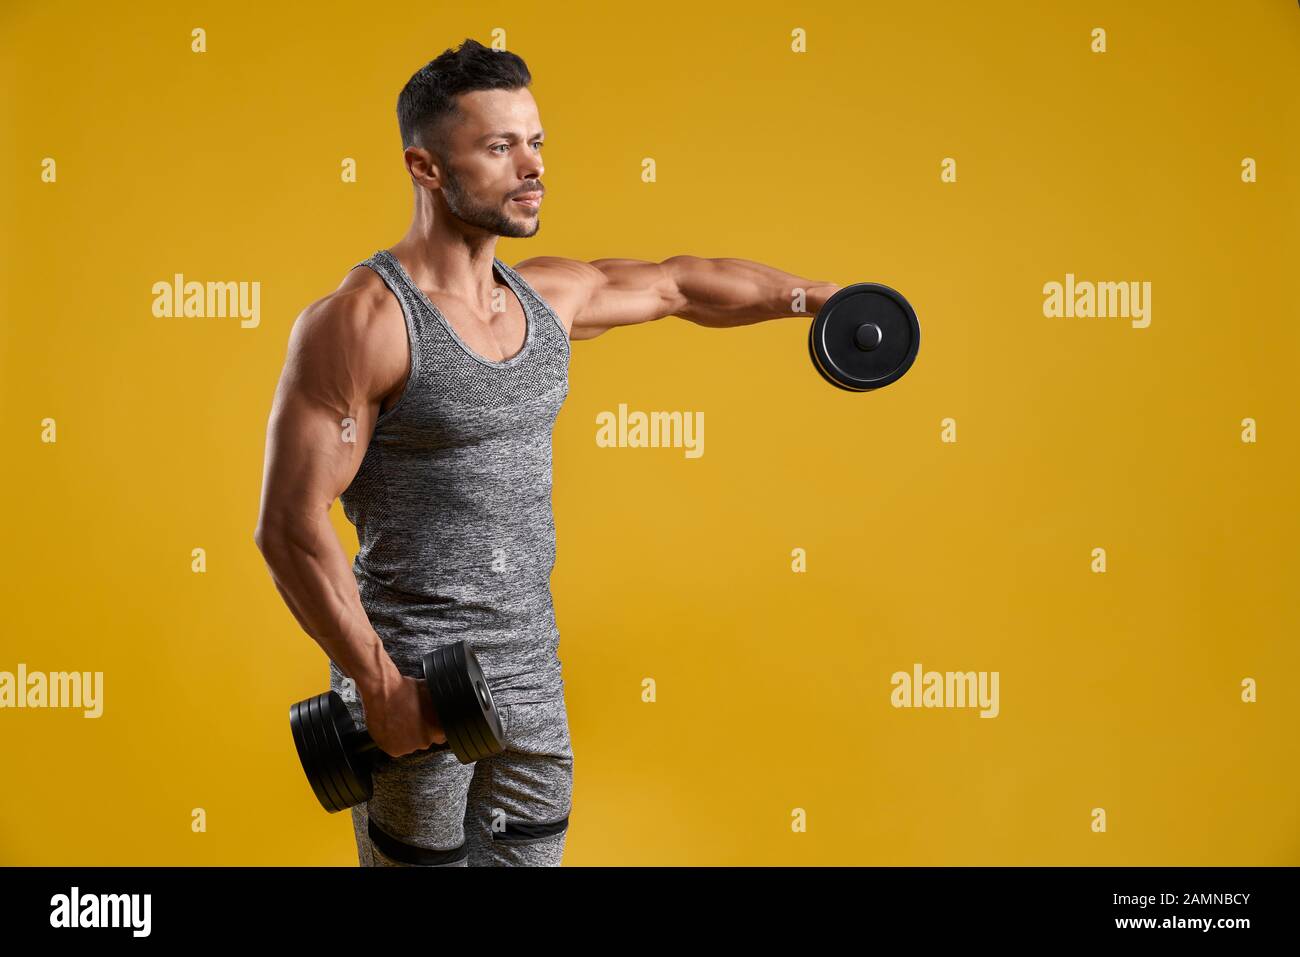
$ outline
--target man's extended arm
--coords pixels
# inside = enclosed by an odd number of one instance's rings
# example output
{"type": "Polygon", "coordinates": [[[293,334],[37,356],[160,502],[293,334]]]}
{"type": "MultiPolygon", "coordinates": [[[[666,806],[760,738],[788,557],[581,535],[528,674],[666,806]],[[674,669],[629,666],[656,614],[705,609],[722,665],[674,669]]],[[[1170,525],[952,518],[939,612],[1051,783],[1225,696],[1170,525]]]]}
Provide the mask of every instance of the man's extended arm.
{"type": "Polygon", "coordinates": [[[560,257],[534,257],[516,266],[549,299],[553,299],[571,319],[571,339],[590,339],[612,328],[676,316],[707,327],[726,328],[791,316],[813,316],[838,287],[835,283],[807,279],[749,260],[678,255],[658,263],[628,259],[600,259],[589,263],[560,257]]]}

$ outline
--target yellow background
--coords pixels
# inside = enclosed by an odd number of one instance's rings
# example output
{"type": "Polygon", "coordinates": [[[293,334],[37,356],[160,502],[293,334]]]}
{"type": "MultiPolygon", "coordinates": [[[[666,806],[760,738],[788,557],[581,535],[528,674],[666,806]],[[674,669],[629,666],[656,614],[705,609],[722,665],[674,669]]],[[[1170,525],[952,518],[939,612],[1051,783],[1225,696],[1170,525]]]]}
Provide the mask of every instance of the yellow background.
{"type": "MultiPolygon", "coordinates": [[[[104,717],[54,710],[1,711],[0,864],[356,864],[350,817],[322,812],[301,773],[286,722],[288,704],[327,688],[326,658],[286,610],[254,545],[266,420],[292,320],[357,262],[405,233],[412,203],[393,108],[403,82],[440,51],[499,29],[530,68],[548,142],[541,232],[496,247],[508,264],[536,255],[661,259],[677,254],[754,259],[814,280],[887,282],[910,298],[922,322],[921,354],[905,379],[873,395],[834,391],[810,367],[804,318],[718,331],[673,318],[574,344],[570,394],[555,431],[556,605],[577,773],[566,864],[1300,864],[1296,452],[1299,10],[1294,2],[569,4],[3,4],[3,431],[6,534],[0,669],[104,671],[104,717]],[[890,674],[924,668],[1001,672],[1001,715],[890,707],[890,674]],[[262,282],[262,322],[153,318],[151,285],[178,272],[192,279],[262,282]],[[635,410],[704,411],[706,451],[597,448],[595,416],[622,403],[635,410]],[[1152,321],[1044,318],[1042,286],[1070,272],[1080,280],[1152,282],[1152,321]],[[357,159],[359,183],[340,182],[342,158],[357,159]],[[1107,29],[1108,53],[1090,52],[1092,28],[1107,29]],[[208,52],[190,52],[191,28],[206,28],[208,52]],[[42,158],[58,161],[58,183],[40,182],[42,158]],[[58,420],[57,444],[39,441],[44,417],[58,420]],[[942,158],[957,160],[958,182],[940,183],[942,158]],[[207,573],[190,572],[192,548],[207,549],[207,573]],[[658,703],[641,703],[643,678],[657,679],[658,703]],[[1239,700],[1244,677],[1258,681],[1258,703],[1239,700]],[[808,549],[808,572],[791,572],[793,548],[808,549]],[[1258,421],[1258,443],[1240,441],[1244,417],[1258,421]],[[1245,156],[1257,159],[1258,183],[1240,181],[1245,156]],[[658,182],[641,182],[642,158],[657,160],[658,182]],[[1092,808],[1106,808],[1107,833],[1090,830],[1092,808]],[[808,53],[790,52],[795,27],[807,30],[808,53]],[[1107,549],[1109,571],[1089,570],[1095,547],[1107,549]],[[791,832],[792,809],[807,811],[808,833],[791,832]],[[194,807],[207,810],[207,833],[191,833],[194,807]],[[939,441],[950,416],[959,441],[939,441]]],[[[351,557],[356,538],[336,503],[335,524],[351,557]]]]}

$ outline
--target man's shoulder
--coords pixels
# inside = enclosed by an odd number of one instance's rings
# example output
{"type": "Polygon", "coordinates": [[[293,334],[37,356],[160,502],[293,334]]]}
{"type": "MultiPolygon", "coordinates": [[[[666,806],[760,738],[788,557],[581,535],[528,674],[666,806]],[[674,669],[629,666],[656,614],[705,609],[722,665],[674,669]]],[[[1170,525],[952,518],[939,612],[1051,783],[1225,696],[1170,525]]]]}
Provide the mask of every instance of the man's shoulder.
{"type": "Polygon", "coordinates": [[[371,269],[358,266],[350,270],[336,289],[306,306],[295,321],[295,331],[301,325],[301,334],[336,340],[343,343],[356,339],[382,338],[398,333],[405,337],[405,322],[400,304],[381,278],[371,269]]]}
{"type": "Polygon", "coordinates": [[[379,276],[372,269],[357,267],[349,271],[336,289],[307,305],[294,320],[288,343],[289,361],[328,375],[367,375],[384,385],[401,380],[409,366],[408,336],[402,307],[379,276]]]}
{"type": "Polygon", "coordinates": [[[512,267],[554,311],[571,336],[573,316],[587,303],[592,293],[603,280],[603,275],[590,262],[557,256],[540,256],[529,258],[512,267]]]}

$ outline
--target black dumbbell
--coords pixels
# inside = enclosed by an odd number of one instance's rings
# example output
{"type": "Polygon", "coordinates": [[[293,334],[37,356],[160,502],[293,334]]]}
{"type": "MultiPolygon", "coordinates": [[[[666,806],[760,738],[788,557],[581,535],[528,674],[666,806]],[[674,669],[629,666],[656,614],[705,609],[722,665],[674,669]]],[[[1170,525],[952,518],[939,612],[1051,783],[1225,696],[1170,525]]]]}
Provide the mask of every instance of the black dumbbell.
{"type": "Polygon", "coordinates": [[[828,298],[811,324],[809,335],[809,351],[815,368],[831,384],[848,391],[863,392],[878,389],[901,378],[911,366],[919,349],[920,330],[915,311],[903,296],[893,289],[878,283],[857,283],[839,289],[828,298]]]}
{"type": "MultiPolygon", "coordinates": [[[[322,807],[333,813],[368,801],[373,793],[372,769],[377,761],[395,760],[380,749],[365,729],[358,729],[342,697],[337,692],[329,691],[290,706],[290,724],[301,764],[322,807]]],[[[464,765],[504,750],[502,725],[477,657],[463,640],[429,652],[422,660],[425,683],[448,740],[410,754],[414,755],[450,749],[464,765]]]]}

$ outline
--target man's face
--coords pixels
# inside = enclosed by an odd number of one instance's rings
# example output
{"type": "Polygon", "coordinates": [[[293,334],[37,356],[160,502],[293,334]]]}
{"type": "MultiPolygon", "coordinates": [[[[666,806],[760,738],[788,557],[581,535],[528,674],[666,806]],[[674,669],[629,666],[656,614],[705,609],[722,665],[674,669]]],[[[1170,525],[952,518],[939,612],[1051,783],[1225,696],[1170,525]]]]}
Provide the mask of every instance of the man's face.
{"type": "Polygon", "coordinates": [[[457,100],[461,116],[449,123],[449,157],[442,165],[444,202],[450,214],[464,224],[503,237],[527,238],[535,235],[540,226],[539,213],[543,188],[539,178],[544,170],[541,154],[543,134],[535,101],[527,88],[513,91],[493,90],[462,93],[457,100]],[[536,206],[515,199],[522,196],[535,202],[536,206]]]}

